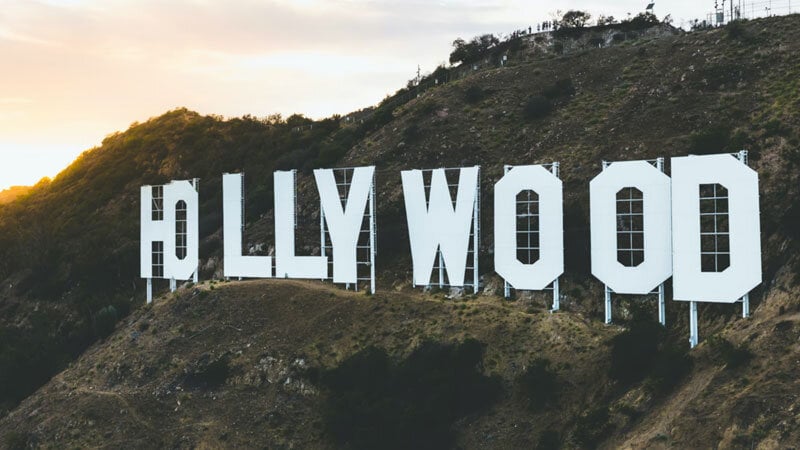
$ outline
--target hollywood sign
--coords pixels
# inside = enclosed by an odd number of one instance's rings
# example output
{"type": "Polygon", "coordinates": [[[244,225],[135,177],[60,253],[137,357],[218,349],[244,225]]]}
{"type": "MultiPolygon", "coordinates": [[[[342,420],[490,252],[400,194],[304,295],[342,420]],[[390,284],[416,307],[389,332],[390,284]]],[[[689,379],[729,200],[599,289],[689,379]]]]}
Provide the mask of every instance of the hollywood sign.
{"type": "MultiPolygon", "coordinates": [[[[660,318],[664,324],[664,282],[672,276],[674,300],[690,302],[690,344],[697,344],[696,302],[742,303],[747,316],[748,293],[761,282],[761,261],[758,174],[746,165],[746,151],[736,155],[727,154],[671,158],[671,178],[663,172],[663,160],[604,163],[604,168],[590,183],[591,261],[593,275],[605,284],[606,322],[611,322],[611,294],[659,294],[660,318]]],[[[320,169],[313,171],[320,202],[320,255],[298,255],[295,247],[296,215],[295,171],[274,172],[275,257],[242,254],[244,202],[242,174],[223,174],[224,277],[318,279],[358,286],[359,282],[370,282],[370,291],[375,292],[376,225],[375,220],[375,166],[340,169],[320,169]]],[[[437,284],[430,279],[438,272],[439,286],[479,288],[480,208],[480,167],[405,171],[401,174],[415,286],[437,284]],[[457,182],[448,181],[448,174],[458,174],[457,182]]],[[[494,271],[505,280],[507,290],[554,290],[553,309],[558,309],[558,279],[564,273],[563,192],[556,164],[548,165],[507,166],[504,176],[494,185],[494,271]]],[[[197,179],[141,188],[141,277],[148,279],[148,301],[152,301],[152,278],[168,279],[175,290],[175,280],[197,280],[199,232],[197,179]]]]}

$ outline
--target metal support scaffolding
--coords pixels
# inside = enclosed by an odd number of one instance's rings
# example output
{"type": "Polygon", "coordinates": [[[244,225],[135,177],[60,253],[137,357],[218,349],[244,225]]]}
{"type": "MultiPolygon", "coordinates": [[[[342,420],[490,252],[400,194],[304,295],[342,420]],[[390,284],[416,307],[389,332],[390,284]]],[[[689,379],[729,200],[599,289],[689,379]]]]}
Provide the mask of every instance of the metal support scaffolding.
{"type": "Polygon", "coordinates": [[[479,256],[480,234],[480,207],[481,187],[480,176],[477,176],[476,189],[473,207],[473,229],[474,227],[473,237],[473,293],[478,294],[480,286],[479,271],[479,256]]]}
{"type": "MultiPolygon", "coordinates": [[[[665,284],[661,283],[658,287],[647,295],[657,294],[658,300],[658,310],[659,324],[666,326],[665,296],[665,284]]],[[[605,324],[612,324],[612,294],[613,292],[608,286],[604,285],[605,324]]],[[[647,160],[645,161],[655,166],[659,171],[664,172],[664,157],[659,157],[652,160],[647,160]]],[[[602,161],[602,169],[604,170],[614,162],[602,161]]],[[[628,250],[634,250],[644,252],[644,248],[638,249],[632,248],[628,250]]]]}
{"type": "MultiPolygon", "coordinates": [[[[560,308],[560,295],[559,278],[556,278],[553,282],[553,304],[551,312],[558,311],[560,308]]],[[[553,162],[551,166],[551,171],[556,178],[560,178],[559,170],[560,168],[560,162],[553,162]]]]}
{"type": "MultiPolygon", "coordinates": [[[[196,285],[199,281],[199,275],[200,265],[199,254],[198,257],[198,263],[196,267],[195,271],[193,275],[193,281],[196,285]]],[[[195,191],[199,193],[199,178],[193,178],[193,179],[192,183],[195,190],[195,191]]],[[[241,216],[244,217],[244,215],[241,216]]],[[[198,238],[199,240],[199,235],[198,238]]]]}
{"type": "MultiPolygon", "coordinates": [[[[470,245],[467,251],[467,263],[465,269],[467,273],[472,272],[472,279],[468,282],[466,279],[464,286],[456,286],[463,288],[470,284],[473,289],[473,293],[478,294],[480,287],[479,262],[480,230],[480,210],[481,204],[480,197],[481,193],[480,184],[480,167],[479,167],[473,207],[472,226],[470,230],[470,245]]],[[[454,194],[458,192],[458,188],[460,180],[460,172],[461,168],[444,168],[440,169],[422,169],[421,173],[431,177],[434,170],[444,170],[448,188],[450,192],[452,207],[456,207],[456,198],[454,194]],[[447,175],[452,173],[451,178],[457,176],[459,181],[455,182],[451,182],[447,175]]],[[[446,278],[445,272],[446,267],[441,249],[437,249],[436,258],[434,266],[438,273],[438,288],[443,289],[449,286],[449,278],[446,278]]],[[[424,187],[427,205],[429,208],[431,186],[429,182],[425,182],[424,187]]],[[[430,279],[426,287],[430,288],[431,284],[430,279]]]]}
{"type": "MultiPolygon", "coordinates": [[[[535,241],[531,241],[531,236],[535,235],[539,236],[538,219],[539,210],[538,207],[538,197],[532,198],[530,191],[526,199],[516,202],[518,208],[517,215],[517,219],[526,219],[527,228],[523,230],[517,229],[517,234],[524,234],[527,239],[525,246],[516,249],[526,251],[529,260],[524,262],[530,264],[533,254],[538,256],[541,246],[537,237],[535,241]],[[521,206],[525,207],[525,212],[520,215],[519,208],[521,206]],[[535,222],[536,228],[531,228],[535,222]]],[[[551,312],[560,310],[560,295],[559,278],[556,278],[546,290],[552,290],[553,296],[551,312]]],[[[542,166],[549,166],[549,169],[554,176],[559,177],[559,162],[548,163],[542,166]]],[[[512,294],[512,285],[504,280],[504,298],[510,298],[512,294]]],[[[504,165],[504,174],[507,173],[515,166],[511,165],[504,165]]]]}
{"type": "MultiPolygon", "coordinates": [[[[697,302],[690,302],[690,347],[693,348],[699,343],[698,322],[697,311],[697,302]]],[[[750,318],[750,312],[749,293],[748,293],[736,302],[742,302],[742,318],[750,318]]],[[[748,165],[748,150],[742,150],[736,153],[732,153],[732,156],[736,157],[742,164],[748,165]]],[[[717,194],[715,191],[714,198],[716,199],[717,194]]]]}
{"type": "MultiPolygon", "coordinates": [[[[742,318],[749,318],[750,314],[749,293],[742,297],[741,301],[743,306],[742,311],[742,318]]],[[[748,152],[747,150],[741,150],[735,155],[739,161],[748,166],[749,161],[748,152]]]]}
{"type": "MultiPolygon", "coordinates": [[[[375,177],[373,173],[366,210],[364,213],[356,247],[356,255],[357,275],[355,283],[345,283],[345,289],[350,289],[351,284],[357,292],[360,282],[368,282],[371,295],[376,292],[376,271],[375,267],[377,252],[376,198],[376,188],[375,177]]],[[[332,168],[339,193],[340,200],[345,206],[349,194],[355,168],[332,168]]],[[[327,257],[330,269],[327,273],[332,273],[332,263],[333,247],[327,226],[324,211],[320,210],[320,231],[321,255],[327,257]]]]}
{"type": "Polygon", "coordinates": [[[373,173],[373,178],[368,201],[369,203],[369,233],[370,259],[369,263],[370,273],[370,293],[375,295],[376,289],[376,267],[375,267],[377,252],[377,247],[376,212],[376,188],[375,177],[373,173]]]}

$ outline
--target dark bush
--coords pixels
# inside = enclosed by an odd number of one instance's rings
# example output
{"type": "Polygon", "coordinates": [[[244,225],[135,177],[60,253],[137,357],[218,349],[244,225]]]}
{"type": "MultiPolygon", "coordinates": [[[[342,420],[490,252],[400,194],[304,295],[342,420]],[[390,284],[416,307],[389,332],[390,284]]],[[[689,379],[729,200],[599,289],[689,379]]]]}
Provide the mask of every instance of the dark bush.
{"type": "Polygon", "coordinates": [[[196,389],[214,389],[224,384],[227,380],[231,371],[229,364],[229,359],[226,355],[213,360],[212,361],[209,355],[204,355],[197,364],[197,368],[191,371],[185,378],[184,383],[186,387],[196,389]]]}
{"type": "Polygon", "coordinates": [[[523,111],[526,118],[533,119],[537,119],[545,117],[551,113],[553,109],[553,104],[549,99],[540,95],[529,97],[524,107],[523,111]]]}
{"type": "Polygon", "coordinates": [[[594,47],[599,47],[603,46],[604,43],[605,45],[605,41],[606,40],[601,37],[593,37],[588,40],[588,42],[589,46],[594,47]]]}
{"type": "Polygon", "coordinates": [[[547,359],[537,358],[530,363],[524,373],[517,378],[517,389],[527,408],[531,411],[538,412],[553,404],[557,400],[559,393],[559,384],[557,374],[550,369],[550,363],[547,359]]]}
{"type": "Polygon", "coordinates": [[[727,34],[730,39],[737,40],[745,43],[749,43],[753,41],[753,37],[744,26],[744,20],[735,20],[728,23],[725,28],[726,28],[727,34]]]}
{"type": "Polygon", "coordinates": [[[29,445],[29,435],[25,433],[18,431],[9,431],[4,437],[4,448],[11,450],[20,450],[27,449],[29,445]]]}
{"type": "Polygon", "coordinates": [[[699,155],[720,153],[726,150],[731,140],[731,129],[724,126],[716,126],[711,128],[693,133],[690,136],[689,153],[699,155]]]}
{"type": "Polygon", "coordinates": [[[586,412],[578,419],[574,436],[576,441],[581,447],[590,448],[595,448],[612,433],[615,426],[610,421],[609,411],[607,406],[600,406],[586,412]]]}
{"type": "Polygon", "coordinates": [[[560,436],[558,432],[553,430],[547,430],[542,433],[536,446],[536,450],[557,450],[561,448],[561,440],[560,436]]]}
{"type": "Polygon", "coordinates": [[[665,329],[660,323],[650,320],[636,319],[630,324],[629,328],[612,339],[610,377],[625,386],[647,379],[646,385],[655,393],[665,393],[677,386],[690,371],[694,363],[686,351],[686,346],[682,346],[669,340],[665,329]]]}
{"type": "Polygon", "coordinates": [[[476,85],[470,85],[464,92],[464,99],[466,103],[473,104],[477,103],[485,99],[486,93],[480,86],[476,85]]]}
{"type": "Polygon", "coordinates": [[[709,340],[709,345],[713,354],[721,360],[725,364],[725,368],[731,370],[744,366],[753,358],[753,354],[749,350],[744,344],[737,346],[722,337],[716,336],[712,336],[709,340]]]}
{"type": "Polygon", "coordinates": [[[119,315],[117,310],[112,304],[99,310],[94,316],[94,322],[95,332],[98,337],[104,338],[110,335],[114,330],[116,324],[119,319],[119,315]]]}
{"type": "Polygon", "coordinates": [[[30,328],[0,327],[0,390],[0,416],[49,380],[52,375],[63,369],[67,362],[87,346],[92,332],[91,327],[70,329],[63,324],[63,317],[54,314],[50,315],[37,314],[32,317],[32,321],[40,326],[30,328]],[[59,333],[53,334],[57,329],[59,333]]]}
{"type": "Polygon", "coordinates": [[[339,367],[320,373],[319,380],[326,392],[323,414],[326,430],[341,447],[358,449],[389,448],[409,448],[428,449],[449,448],[453,445],[452,424],[459,418],[484,411],[497,400],[502,390],[499,379],[484,376],[481,372],[483,348],[478,341],[468,340],[460,344],[450,345],[425,342],[405,360],[397,364],[393,363],[382,349],[368,348],[347,359],[339,367]]]}
{"type": "Polygon", "coordinates": [[[433,114],[440,106],[435,100],[431,99],[427,99],[417,104],[413,111],[413,116],[416,118],[421,118],[433,114]]]}
{"type": "Polygon", "coordinates": [[[693,365],[693,361],[684,348],[673,345],[663,345],[661,349],[654,359],[653,364],[653,368],[647,382],[647,387],[653,392],[659,394],[664,394],[669,392],[679,385],[692,369],[693,365]]]}
{"type": "Polygon", "coordinates": [[[468,42],[460,38],[456,39],[452,44],[453,50],[450,55],[449,60],[450,64],[460,63],[468,64],[479,60],[489,50],[498,45],[500,42],[499,38],[491,34],[485,34],[473,38],[468,42]]]}
{"type": "Polygon", "coordinates": [[[785,125],[779,119],[774,119],[769,121],[764,124],[764,132],[766,137],[777,136],[787,136],[791,134],[791,128],[785,125]]]}
{"type": "Polygon", "coordinates": [[[659,349],[659,345],[665,333],[664,327],[654,321],[635,321],[629,328],[612,339],[611,362],[609,376],[624,385],[628,385],[643,380],[649,372],[659,349]]]}
{"type": "Polygon", "coordinates": [[[556,81],[554,84],[547,87],[543,90],[542,95],[548,99],[553,100],[565,97],[569,97],[575,94],[575,89],[572,80],[569,78],[565,78],[556,81]]]}
{"type": "Polygon", "coordinates": [[[394,117],[393,113],[395,109],[389,105],[382,105],[376,109],[376,111],[367,119],[364,122],[359,128],[362,135],[375,130],[392,121],[394,117]]]}
{"type": "Polygon", "coordinates": [[[622,29],[628,31],[641,30],[646,29],[659,24],[662,23],[657,17],[656,15],[650,12],[642,12],[631,18],[621,21],[618,26],[622,29]]]}
{"type": "Polygon", "coordinates": [[[414,122],[403,131],[402,135],[403,141],[407,143],[411,143],[415,142],[420,138],[421,134],[419,126],[414,122]]]}

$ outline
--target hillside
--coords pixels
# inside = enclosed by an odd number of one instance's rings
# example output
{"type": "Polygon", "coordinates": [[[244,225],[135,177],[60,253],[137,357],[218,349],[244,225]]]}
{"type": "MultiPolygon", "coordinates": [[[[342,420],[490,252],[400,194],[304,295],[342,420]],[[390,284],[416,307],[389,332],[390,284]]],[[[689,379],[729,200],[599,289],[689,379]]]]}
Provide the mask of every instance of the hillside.
{"type": "Polygon", "coordinates": [[[30,191],[31,188],[28,186],[12,186],[4,190],[0,191],[0,204],[4,204],[9,203],[14,200],[30,191]]]}
{"type": "Polygon", "coordinates": [[[728,27],[661,38],[632,40],[610,47],[511,63],[430,89],[415,98],[400,95],[385,100],[362,124],[350,125],[333,118],[310,124],[303,117],[225,120],[178,109],[109,137],[49,182],[39,183],[22,199],[0,207],[0,362],[1,437],[7,444],[110,446],[147,435],[163,446],[236,446],[251,442],[277,448],[328,447],[348,442],[348,425],[328,422],[342,404],[381,424],[392,423],[418,431],[400,395],[393,405],[372,405],[380,388],[420,392],[407,379],[433,372],[432,385],[485,393],[460,404],[455,393],[441,401],[460,405],[421,435],[467,447],[674,447],[701,446],[779,448],[798,442],[796,377],[800,228],[798,165],[800,161],[800,17],[795,15],[734,24],[728,27]],[[668,302],[667,330],[651,324],[656,305],[633,298],[620,300],[614,327],[602,326],[602,286],[589,275],[588,181],[599,172],[602,160],[627,160],[735,151],[750,150],[750,164],[760,175],[764,282],[751,296],[753,319],[739,319],[739,306],[701,306],[701,346],[687,352],[687,304],[668,302]],[[202,280],[220,275],[221,173],[246,171],[247,243],[272,246],[272,170],[299,168],[301,246],[310,253],[320,230],[309,169],[366,164],[378,166],[379,293],[372,298],[313,283],[266,282],[201,284],[143,307],[143,284],[138,276],[138,186],[185,178],[200,177],[202,280]],[[399,170],[481,164],[484,294],[455,301],[413,290],[399,170]],[[560,162],[565,192],[566,274],[561,283],[565,312],[544,314],[545,297],[533,294],[508,303],[496,296],[499,283],[491,268],[491,188],[506,164],[560,162]],[[452,357],[469,376],[463,386],[434,362],[452,357]],[[368,385],[370,370],[383,370],[393,381],[386,386],[368,385]],[[349,388],[340,378],[355,373],[368,386],[349,388]],[[628,380],[618,374],[626,366],[636,375],[628,380]],[[553,397],[531,386],[552,386],[553,397]],[[401,421],[384,414],[396,408],[401,421]]]}

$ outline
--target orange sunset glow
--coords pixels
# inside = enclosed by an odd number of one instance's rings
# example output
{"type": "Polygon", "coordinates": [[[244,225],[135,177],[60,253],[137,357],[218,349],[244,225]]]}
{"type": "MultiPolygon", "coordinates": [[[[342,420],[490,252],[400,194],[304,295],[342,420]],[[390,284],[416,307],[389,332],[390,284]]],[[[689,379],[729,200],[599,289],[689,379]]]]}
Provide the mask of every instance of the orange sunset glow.
{"type": "MultiPolygon", "coordinates": [[[[272,1],[98,1],[80,0],[0,1],[0,57],[4,63],[0,78],[0,190],[13,185],[31,185],[44,176],[53,177],[83,151],[99,145],[107,135],[181,105],[201,113],[230,116],[302,113],[316,119],[373,105],[415,76],[418,66],[424,74],[447,60],[453,39],[485,33],[507,33],[555,17],[555,9],[580,8],[594,13],[622,17],[645,8],[639,0],[603,3],[575,0],[560,3],[514,0],[441,1],[437,2],[336,0],[272,1]]],[[[656,14],[672,14],[677,25],[706,12],[697,2],[684,0],[657,5],[656,14]]]]}

